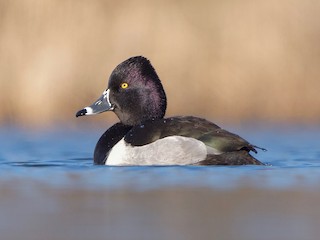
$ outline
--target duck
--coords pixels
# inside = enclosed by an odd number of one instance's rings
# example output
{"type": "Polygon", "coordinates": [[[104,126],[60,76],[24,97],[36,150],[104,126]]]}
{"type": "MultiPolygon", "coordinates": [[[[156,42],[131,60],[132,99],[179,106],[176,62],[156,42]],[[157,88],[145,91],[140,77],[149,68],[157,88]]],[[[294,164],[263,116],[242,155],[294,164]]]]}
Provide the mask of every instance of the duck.
{"type": "Polygon", "coordinates": [[[82,109],[76,113],[76,117],[99,114],[108,111],[114,112],[120,120],[104,132],[96,144],[93,159],[95,165],[128,166],[203,165],[265,165],[252,156],[250,152],[257,153],[257,149],[264,149],[251,144],[246,140],[235,134],[221,128],[217,125],[205,119],[193,116],[177,116],[165,118],[165,114],[167,106],[167,98],[162,84],[154,68],[149,60],[142,56],[136,56],[128,59],[119,64],[112,72],[109,78],[108,86],[101,96],[92,104],[82,109]]]}

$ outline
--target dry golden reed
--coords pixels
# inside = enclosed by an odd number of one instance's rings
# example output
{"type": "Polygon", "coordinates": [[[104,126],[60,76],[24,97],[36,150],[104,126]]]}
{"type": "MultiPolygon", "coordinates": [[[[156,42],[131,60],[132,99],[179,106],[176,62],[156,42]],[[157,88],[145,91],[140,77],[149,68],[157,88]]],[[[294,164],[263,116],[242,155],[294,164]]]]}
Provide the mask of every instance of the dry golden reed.
{"type": "MultiPolygon", "coordinates": [[[[168,115],[183,115],[190,114],[206,117],[219,123],[223,121],[236,123],[242,121],[278,121],[315,123],[320,120],[320,23],[319,18],[320,0],[284,0],[184,1],[104,1],[100,0],[86,1],[67,0],[63,1],[46,0],[7,1],[1,0],[0,5],[0,91],[1,107],[0,124],[11,123],[35,126],[44,126],[60,123],[75,123],[74,113],[96,99],[106,87],[109,75],[116,65],[131,56],[143,55],[149,58],[155,67],[163,83],[168,95],[168,115]]],[[[112,113],[104,116],[80,120],[99,122],[116,120],[112,113]]]]}

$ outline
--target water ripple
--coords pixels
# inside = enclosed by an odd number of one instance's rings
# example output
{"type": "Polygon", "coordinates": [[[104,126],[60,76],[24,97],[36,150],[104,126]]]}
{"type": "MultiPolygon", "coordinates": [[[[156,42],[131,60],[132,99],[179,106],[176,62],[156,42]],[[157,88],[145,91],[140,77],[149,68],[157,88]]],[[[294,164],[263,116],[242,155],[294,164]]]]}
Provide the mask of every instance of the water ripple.
{"type": "MultiPolygon", "coordinates": [[[[14,179],[24,181],[36,181],[61,188],[101,188],[112,189],[127,188],[145,190],[166,187],[209,187],[217,189],[228,189],[243,186],[247,186],[276,189],[298,187],[310,188],[317,187],[320,177],[320,153],[318,145],[320,133],[320,129],[307,131],[297,130],[284,133],[276,129],[268,129],[255,132],[245,131],[241,134],[241,129],[237,132],[249,140],[267,148],[267,152],[259,151],[257,158],[268,164],[268,166],[212,166],[208,167],[194,166],[148,167],[119,167],[97,166],[93,164],[92,153],[96,142],[100,134],[96,131],[89,134],[78,131],[27,132],[11,129],[10,134],[0,134],[0,143],[3,148],[0,154],[0,181],[10,181],[14,179]]],[[[5,129],[0,130],[4,133],[5,129]]]]}

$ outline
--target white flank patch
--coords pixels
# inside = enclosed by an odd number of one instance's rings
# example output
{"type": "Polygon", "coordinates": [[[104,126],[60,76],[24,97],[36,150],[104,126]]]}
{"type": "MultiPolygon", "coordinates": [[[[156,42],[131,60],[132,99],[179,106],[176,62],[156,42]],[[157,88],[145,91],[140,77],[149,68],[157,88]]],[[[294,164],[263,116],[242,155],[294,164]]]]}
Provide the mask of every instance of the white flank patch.
{"type": "Polygon", "coordinates": [[[112,149],[106,161],[106,165],[183,165],[192,164],[196,163],[205,159],[207,154],[207,148],[204,143],[193,138],[184,137],[180,136],[171,136],[156,141],[147,145],[143,146],[138,146],[134,147],[124,141],[124,139],[120,140],[112,149]]]}

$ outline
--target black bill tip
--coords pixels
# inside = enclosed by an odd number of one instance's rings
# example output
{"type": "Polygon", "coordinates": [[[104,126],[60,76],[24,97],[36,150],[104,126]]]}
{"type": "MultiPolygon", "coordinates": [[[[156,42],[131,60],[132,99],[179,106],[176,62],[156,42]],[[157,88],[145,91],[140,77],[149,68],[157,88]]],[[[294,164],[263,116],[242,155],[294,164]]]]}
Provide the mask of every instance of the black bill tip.
{"type": "Polygon", "coordinates": [[[76,113],[76,117],[82,116],[86,115],[87,111],[86,109],[83,109],[81,110],[76,113]]]}

